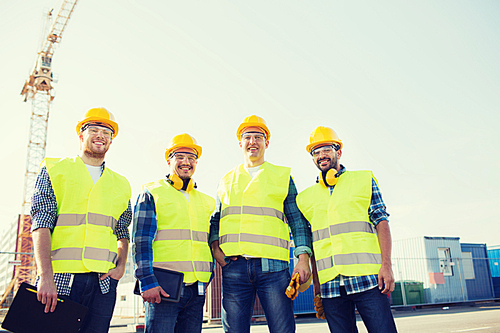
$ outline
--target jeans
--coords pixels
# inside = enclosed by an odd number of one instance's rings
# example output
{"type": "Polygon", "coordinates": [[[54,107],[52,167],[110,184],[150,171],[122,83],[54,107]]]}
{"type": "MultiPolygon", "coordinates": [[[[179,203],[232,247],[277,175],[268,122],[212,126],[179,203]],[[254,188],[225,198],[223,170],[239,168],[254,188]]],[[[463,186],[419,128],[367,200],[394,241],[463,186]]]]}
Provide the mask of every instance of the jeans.
{"type": "Polygon", "coordinates": [[[369,333],[388,333],[397,332],[390,306],[390,303],[387,295],[382,294],[378,287],[373,288],[363,292],[347,295],[344,287],[340,287],[341,296],[332,298],[323,298],[322,301],[326,318],[331,332],[340,333],[354,333],[358,332],[356,325],[355,305],[369,333]]]}
{"type": "Polygon", "coordinates": [[[83,305],[88,307],[88,311],[79,332],[88,333],[104,333],[109,331],[110,322],[112,317],[116,299],[116,290],[118,281],[110,278],[110,290],[107,294],[102,294],[99,284],[99,278],[98,273],[76,273],[74,276],[69,299],[83,305]]]}
{"type": "Polygon", "coordinates": [[[179,302],[174,302],[162,301],[159,303],[153,304],[145,302],[145,333],[200,333],[202,329],[203,315],[203,309],[205,301],[205,295],[198,295],[198,284],[194,283],[193,285],[185,286],[179,302]]]}
{"type": "Polygon", "coordinates": [[[250,332],[250,323],[254,306],[256,294],[257,294],[264,310],[270,333],[288,333],[295,332],[295,324],[292,300],[288,298],[285,294],[286,289],[290,281],[290,274],[288,269],[277,272],[262,272],[261,258],[251,259],[246,259],[242,257],[238,257],[236,261],[228,260],[226,265],[222,269],[222,320],[224,332],[242,333],[246,333],[250,332]]]}

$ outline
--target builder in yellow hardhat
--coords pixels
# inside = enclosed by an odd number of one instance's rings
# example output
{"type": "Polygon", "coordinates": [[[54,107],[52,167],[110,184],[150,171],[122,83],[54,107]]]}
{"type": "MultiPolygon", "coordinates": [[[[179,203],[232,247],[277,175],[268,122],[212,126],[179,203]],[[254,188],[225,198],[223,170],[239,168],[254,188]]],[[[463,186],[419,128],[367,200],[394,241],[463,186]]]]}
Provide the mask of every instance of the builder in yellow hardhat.
{"type": "Polygon", "coordinates": [[[301,283],[305,283],[310,275],[308,259],[311,254],[311,237],[307,223],[298,209],[295,200],[297,191],[288,167],[277,166],[265,161],[264,153],[268,147],[271,134],[264,120],[260,117],[253,115],[243,120],[236,132],[244,157],[244,163],[236,167],[222,178],[217,193],[218,204],[211,220],[210,242],[214,257],[222,267],[222,321],[225,332],[248,332],[256,293],[263,307],[270,331],[288,333],[295,331],[295,326],[292,301],[284,294],[290,281],[289,266],[289,227],[291,230],[296,248],[295,255],[299,258],[292,275],[299,273],[301,283]]]}
{"type": "Polygon", "coordinates": [[[80,332],[108,332],[115,303],[117,282],[124,274],[128,250],[129,234],[128,229],[132,216],[130,201],[131,191],[129,183],[124,177],[110,170],[104,163],[105,155],[118,132],[118,126],[112,114],[104,108],[93,108],[86,112],[83,118],[77,125],[76,129],[80,142],[80,155],[73,158],[46,158],[42,164],[35,186],[31,209],[33,242],[38,274],[37,280],[38,300],[45,304],[45,312],[53,312],[57,304],[57,298],[69,298],[89,308],[80,332]]]}
{"type": "Polygon", "coordinates": [[[179,332],[201,332],[202,327],[206,285],[210,279],[213,267],[213,260],[208,242],[208,236],[210,225],[210,216],[215,207],[215,199],[197,190],[192,177],[196,169],[197,163],[202,153],[202,149],[191,135],[185,133],[174,136],[165,152],[165,157],[171,171],[166,177],[144,185],[143,192],[139,195],[134,211],[134,255],[137,266],[135,275],[140,282],[140,289],[145,305],[145,316],[146,332],[161,332],[170,333],[179,332]],[[154,273],[160,269],[168,269],[183,273],[183,292],[177,303],[166,301],[170,296],[161,286],[154,273]]]}
{"type": "Polygon", "coordinates": [[[343,143],[331,128],[319,126],[310,134],[310,142],[306,148],[320,172],[317,183],[303,191],[297,197],[297,204],[310,223],[313,236],[314,259],[312,260],[315,295],[321,295],[325,315],[331,332],[356,332],[355,305],[369,332],[396,332],[387,294],[394,290],[394,280],[391,264],[391,237],[386,209],[376,180],[371,171],[347,171],[345,167],[339,163],[342,153],[343,143]]]}

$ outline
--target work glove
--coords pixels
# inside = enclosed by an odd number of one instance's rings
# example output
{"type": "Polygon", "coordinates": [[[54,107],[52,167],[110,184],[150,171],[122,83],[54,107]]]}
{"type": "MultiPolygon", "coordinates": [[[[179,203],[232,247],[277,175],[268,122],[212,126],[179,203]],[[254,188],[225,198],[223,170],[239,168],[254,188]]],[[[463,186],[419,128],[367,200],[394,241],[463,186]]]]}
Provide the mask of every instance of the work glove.
{"type": "Polygon", "coordinates": [[[297,296],[299,292],[299,280],[300,278],[299,273],[296,273],[292,278],[286,290],[285,294],[292,300],[294,300],[297,296]]]}
{"type": "Polygon", "coordinates": [[[314,308],[316,312],[316,317],[319,319],[326,319],[324,312],[324,311],[321,298],[320,295],[316,295],[313,300],[315,305],[314,308]]]}

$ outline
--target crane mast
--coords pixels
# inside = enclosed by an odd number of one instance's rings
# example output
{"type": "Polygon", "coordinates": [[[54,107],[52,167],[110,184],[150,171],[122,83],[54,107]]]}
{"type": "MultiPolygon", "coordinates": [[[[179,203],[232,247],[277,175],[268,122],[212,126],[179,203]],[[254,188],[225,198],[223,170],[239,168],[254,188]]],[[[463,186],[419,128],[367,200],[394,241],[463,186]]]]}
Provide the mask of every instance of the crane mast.
{"type": "Polygon", "coordinates": [[[16,267],[13,279],[7,288],[0,302],[0,306],[11,291],[16,290],[22,282],[32,283],[35,276],[35,267],[32,253],[33,249],[30,231],[31,227],[31,219],[30,215],[31,201],[39,166],[45,156],[50,105],[55,96],[52,85],[53,79],[52,66],[52,60],[56,46],[61,40],[64,31],[78,0],[64,0],[57,15],[53,17],[53,9],[47,13],[42,43],[32,72],[22,89],[21,94],[24,98],[24,102],[31,100],[32,107],[24,184],[22,209],[18,225],[18,236],[16,248],[16,259],[21,261],[20,265],[16,267]]]}

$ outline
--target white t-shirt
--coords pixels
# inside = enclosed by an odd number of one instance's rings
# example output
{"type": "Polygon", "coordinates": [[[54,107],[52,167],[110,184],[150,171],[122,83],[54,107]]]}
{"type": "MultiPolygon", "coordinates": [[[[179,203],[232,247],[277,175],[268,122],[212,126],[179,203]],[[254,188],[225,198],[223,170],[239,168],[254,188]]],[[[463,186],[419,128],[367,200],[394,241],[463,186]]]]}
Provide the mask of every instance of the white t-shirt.
{"type": "Polygon", "coordinates": [[[245,168],[249,173],[252,179],[253,179],[256,174],[259,170],[260,169],[260,165],[258,166],[249,168],[245,167],[245,168]]]}
{"type": "Polygon", "coordinates": [[[189,193],[187,191],[183,190],[179,190],[185,197],[188,202],[189,200],[189,193]]]}
{"type": "Polygon", "coordinates": [[[87,168],[94,183],[94,184],[97,182],[101,175],[101,166],[93,166],[85,164],[87,168]]]}

